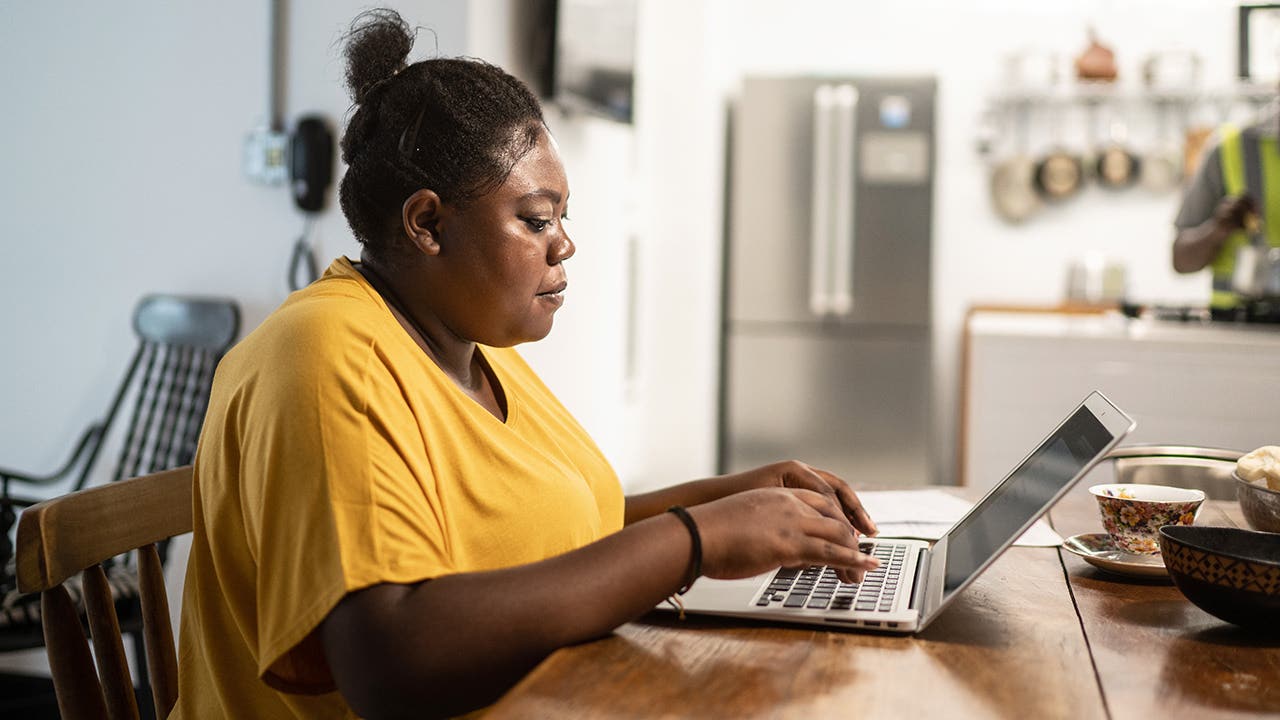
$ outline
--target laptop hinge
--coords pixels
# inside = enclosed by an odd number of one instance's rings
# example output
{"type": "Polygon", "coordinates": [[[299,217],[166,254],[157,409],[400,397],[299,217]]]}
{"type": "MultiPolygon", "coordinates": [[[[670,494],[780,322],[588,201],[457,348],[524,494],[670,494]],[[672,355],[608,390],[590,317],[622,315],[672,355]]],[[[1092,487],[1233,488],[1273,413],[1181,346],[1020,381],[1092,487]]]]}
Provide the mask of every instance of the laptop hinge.
{"type": "Polygon", "coordinates": [[[909,604],[909,609],[919,609],[925,596],[928,573],[926,572],[927,566],[927,555],[929,551],[925,548],[921,548],[918,553],[912,592],[909,604]]]}

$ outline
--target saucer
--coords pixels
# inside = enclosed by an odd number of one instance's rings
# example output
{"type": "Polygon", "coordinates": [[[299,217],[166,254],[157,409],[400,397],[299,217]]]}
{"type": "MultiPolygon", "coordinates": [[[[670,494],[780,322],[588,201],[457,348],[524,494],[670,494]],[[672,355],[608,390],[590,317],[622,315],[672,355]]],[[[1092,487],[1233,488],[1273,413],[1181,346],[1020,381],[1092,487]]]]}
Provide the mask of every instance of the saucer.
{"type": "Polygon", "coordinates": [[[1080,557],[1090,564],[1103,570],[1122,575],[1138,577],[1168,577],[1168,572],[1160,554],[1142,555],[1130,553],[1118,550],[1107,533],[1084,533],[1067,538],[1063,543],[1063,548],[1080,557]]]}

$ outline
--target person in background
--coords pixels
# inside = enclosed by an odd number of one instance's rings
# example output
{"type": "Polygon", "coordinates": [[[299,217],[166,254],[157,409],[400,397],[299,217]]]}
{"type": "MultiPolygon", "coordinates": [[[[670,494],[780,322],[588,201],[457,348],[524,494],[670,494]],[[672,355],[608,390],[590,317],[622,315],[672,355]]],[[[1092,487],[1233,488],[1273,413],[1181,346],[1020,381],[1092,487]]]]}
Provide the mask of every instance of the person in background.
{"type": "Polygon", "coordinates": [[[1240,305],[1240,297],[1231,289],[1237,249],[1252,241],[1245,229],[1252,217],[1259,220],[1257,227],[1270,246],[1280,246],[1280,148],[1278,144],[1280,116],[1274,113],[1247,127],[1223,126],[1202,159],[1185,192],[1175,222],[1176,234],[1173,246],[1173,268],[1180,273],[1193,273],[1210,266],[1212,273],[1212,290],[1210,309],[1215,316],[1233,316],[1240,305]]]}
{"type": "Polygon", "coordinates": [[[511,346],[545,337],[567,293],[565,263],[576,251],[567,229],[570,186],[537,101],[522,82],[478,60],[438,58],[406,64],[414,34],[397,14],[379,9],[358,16],[346,40],[347,81],[356,102],[341,147],[348,169],[339,189],[342,208],[363,249],[358,263],[339,257],[315,283],[295,293],[225,357],[219,368],[195,463],[194,531],[182,610],[177,718],[432,717],[470,712],[489,704],[556,648],[596,638],[645,613],[701,576],[746,578],[782,565],[829,564],[851,582],[876,563],[858,549],[859,535],[876,529],[845,481],[795,460],[626,497],[604,455],[511,346]]]}

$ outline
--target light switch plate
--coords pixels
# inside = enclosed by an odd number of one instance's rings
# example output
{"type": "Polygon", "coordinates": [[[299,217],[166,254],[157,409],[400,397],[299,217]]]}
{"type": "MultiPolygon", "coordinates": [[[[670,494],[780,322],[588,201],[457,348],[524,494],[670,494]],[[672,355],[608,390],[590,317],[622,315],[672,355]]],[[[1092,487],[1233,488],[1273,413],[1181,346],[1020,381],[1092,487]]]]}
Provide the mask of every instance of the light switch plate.
{"type": "Polygon", "coordinates": [[[273,185],[284,184],[288,179],[288,134],[265,127],[260,127],[253,130],[246,136],[244,146],[244,171],[247,177],[262,184],[273,185]]]}

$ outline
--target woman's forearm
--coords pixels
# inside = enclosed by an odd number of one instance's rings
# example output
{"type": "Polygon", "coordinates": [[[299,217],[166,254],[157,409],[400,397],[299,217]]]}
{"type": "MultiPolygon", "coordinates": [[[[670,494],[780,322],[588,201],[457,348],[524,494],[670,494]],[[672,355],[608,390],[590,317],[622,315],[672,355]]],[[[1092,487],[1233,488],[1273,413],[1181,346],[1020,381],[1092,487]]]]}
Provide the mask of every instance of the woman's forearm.
{"type": "Polygon", "coordinates": [[[357,711],[369,718],[455,714],[492,702],[549,653],[561,647],[598,637],[653,608],[685,581],[691,558],[690,534],[677,517],[668,514],[640,522],[584,548],[540,562],[504,570],[448,576],[411,586],[383,585],[348,595],[325,621],[322,632],[327,656],[341,691],[357,711]]]}
{"type": "Polygon", "coordinates": [[[674,505],[691,506],[713,501],[734,493],[764,485],[750,484],[739,475],[724,475],[684,483],[640,494],[627,496],[626,501],[624,522],[628,525],[662,513],[674,505]]]}

